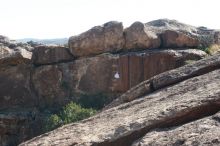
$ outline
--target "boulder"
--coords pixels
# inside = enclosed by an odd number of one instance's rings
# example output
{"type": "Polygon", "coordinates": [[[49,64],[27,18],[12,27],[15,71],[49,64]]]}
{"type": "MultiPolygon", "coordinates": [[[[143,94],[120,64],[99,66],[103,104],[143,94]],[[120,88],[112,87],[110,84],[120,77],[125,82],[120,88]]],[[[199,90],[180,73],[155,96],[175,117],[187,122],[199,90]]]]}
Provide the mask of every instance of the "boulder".
{"type": "Polygon", "coordinates": [[[161,37],[161,48],[175,48],[192,47],[196,48],[199,47],[200,44],[198,36],[198,32],[197,28],[183,23],[181,23],[175,20],[162,19],[158,19],[160,20],[157,20],[146,23],[146,27],[147,26],[155,32],[161,37]]]}
{"type": "Polygon", "coordinates": [[[5,44],[6,44],[10,43],[10,39],[8,37],[1,35],[0,36],[0,43],[5,44]]]}
{"type": "Polygon", "coordinates": [[[126,45],[125,43],[125,48],[129,50],[132,49],[144,49],[155,48],[159,48],[161,44],[160,37],[154,32],[145,26],[146,25],[140,22],[135,22],[129,27],[124,30],[125,38],[126,45]]]}
{"type": "Polygon", "coordinates": [[[44,65],[48,64],[59,63],[63,62],[72,61],[74,58],[67,48],[60,46],[39,46],[34,49],[32,59],[33,64],[38,65],[44,65]]]}
{"type": "MultiPolygon", "coordinates": [[[[19,146],[52,145],[85,145],[114,146],[126,146],[131,144],[153,130],[160,128],[169,128],[175,126],[181,126],[186,123],[200,119],[204,117],[213,115],[220,110],[220,88],[219,90],[220,82],[220,77],[219,79],[220,69],[215,70],[199,76],[190,78],[176,84],[162,89],[126,104],[123,104],[114,108],[101,112],[94,116],[86,120],[79,122],[66,125],[48,133],[37,137],[21,144],[19,146]]],[[[217,128],[212,135],[218,135],[217,128]]],[[[209,132],[202,134],[206,135],[204,138],[209,136],[209,132]]],[[[206,129],[212,128],[207,126],[206,129]]],[[[192,133],[193,129],[191,129],[192,133]]],[[[213,138],[209,139],[213,140],[213,138]]],[[[201,140],[201,142],[205,140],[201,140]]],[[[217,140],[213,141],[217,142],[217,140]]]]}
{"type": "Polygon", "coordinates": [[[218,113],[212,116],[195,121],[189,123],[178,127],[168,128],[153,130],[154,131],[148,133],[142,138],[132,144],[132,146],[138,146],[159,145],[201,145],[205,146],[212,145],[220,145],[220,112],[218,112],[218,113]]]}
{"type": "Polygon", "coordinates": [[[196,36],[192,36],[185,34],[184,33],[173,30],[166,30],[161,34],[162,44],[162,48],[176,48],[191,47],[195,47],[193,48],[199,47],[199,43],[200,45],[198,38],[196,36]]]}
{"type": "Polygon", "coordinates": [[[159,20],[154,20],[147,23],[146,24],[147,26],[151,26],[151,30],[152,29],[158,32],[159,33],[163,32],[163,30],[173,30],[186,33],[192,34],[196,34],[198,33],[198,29],[196,27],[186,24],[180,22],[176,20],[164,19],[157,19],[159,20]]]}
{"type": "Polygon", "coordinates": [[[0,66],[14,66],[20,64],[25,64],[30,63],[30,60],[32,56],[32,53],[28,51],[21,47],[17,47],[13,49],[6,47],[8,46],[0,45],[0,66]]]}
{"type": "Polygon", "coordinates": [[[73,55],[78,57],[83,56],[90,56],[99,54],[107,52],[116,52],[122,49],[123,49],[125,41],[124,42],[123,32],[123,28],[122,23],[113,21],[111,22],[106,23],[102,26],[97,26],[77,36],[70,37],[69,40],[69,45],[70,51],[73,55]]]}

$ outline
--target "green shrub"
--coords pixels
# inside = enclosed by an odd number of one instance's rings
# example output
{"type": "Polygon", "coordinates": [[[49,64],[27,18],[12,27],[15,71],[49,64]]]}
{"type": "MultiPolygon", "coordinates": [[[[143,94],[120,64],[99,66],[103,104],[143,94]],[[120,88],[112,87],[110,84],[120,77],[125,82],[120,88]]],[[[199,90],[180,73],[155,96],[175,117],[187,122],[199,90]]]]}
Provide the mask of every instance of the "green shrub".
{"type": "Polygon", "coordinates": [[[63,109],[58,113],[60,114],[53,114],[51,115],[45,120],[44,131],[49,131],[54,129],[58,127],[72,122],[76,122],[82,120],[91,116],[95,114],[96,112],[97,111],[90,108],[83,108],[79,105],[75,104],[77,103],[70,102],[70,103],[63,107],[63,109]]]}
{"type": "Polygon", "coordinates": [[[210,54],[209,49],[209,47],[199,47],[199,49],[207,53],[208,54],[210,54]]]}
{"type": "Polygon", "coordinates": [[[44,126],[44,131],[49,131],[54,129],[58,127],[62,124],[62,120],[61,119],[58,115],[54,114],[46,118],[45,125],[44,124],[45,128],[44,126]]]}
{"type": "Polygon", "coordinates": [[[72,102],[70,103],[65,106],[60,114],[60,116],[63,122],[63,124],[67,124],[73,122],[79,121],[91,116],[95,114],[96,111],[90,108],[90,109],[83,108],[79,105],[78,105],[75,103],[72,102]]]}

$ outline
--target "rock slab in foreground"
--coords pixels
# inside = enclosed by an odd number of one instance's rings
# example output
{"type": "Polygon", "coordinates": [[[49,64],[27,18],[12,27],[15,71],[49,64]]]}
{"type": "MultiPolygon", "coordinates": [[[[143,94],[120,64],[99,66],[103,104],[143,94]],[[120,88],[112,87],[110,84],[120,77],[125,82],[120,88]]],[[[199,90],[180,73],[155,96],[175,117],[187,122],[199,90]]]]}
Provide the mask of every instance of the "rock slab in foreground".
{"type": "Polygon", "coordinates": [[[125,146],[132,144],[136,140],[142,137],[150,131],[156,128],[164,128],[179,125],[209,115],[213,114],[220,110],[219,101],[220,103],[220,70],[216,70],[209,73],[180,82],[180,83],[160,90],[142,98],[102,112],[93,117],[78,123],[75,123],[64,126],[46,134],[39,136],[20,145],[20,146],[51,145],[62,145],[66,146],[71,145],[87,145],[110,146],[118,145],[125,146]]]}
{"type": "MultiPolygon", "coordinates": [[[[160,129],[150,132],[147,134],[142,138],[133,144],[132,146],[149,146],[149,145],[153,146],[166,145],[175,146],[180,145],[189,146],[193,145],[200,146],[198,145],[205,146],[216,146],[220,145],[220,112],[218,112],[218,113],[212,116],[199,120],[183,125],[184,126],[170,128],[160,129]]],[[[220,107],[220,102],[219,105],[220,107]]]]}

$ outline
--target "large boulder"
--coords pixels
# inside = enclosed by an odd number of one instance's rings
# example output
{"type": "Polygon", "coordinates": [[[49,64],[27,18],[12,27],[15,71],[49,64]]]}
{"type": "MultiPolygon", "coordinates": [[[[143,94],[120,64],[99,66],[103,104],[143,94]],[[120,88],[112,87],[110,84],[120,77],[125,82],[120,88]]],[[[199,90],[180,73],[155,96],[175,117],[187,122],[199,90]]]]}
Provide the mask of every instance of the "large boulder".
{"type": "Polygon", "coordinates": [[[73,55],[78,57],[83,56],[88,56],[100,54],[106,52],[116,52],[122,49],[123,49],[125,41],[124,42],[123,32],[123,28],[122,23],[113,21],[111,22],[106,23],[102,26],[97,26],[77,36],[70,37],[69,40],[69,45],[70,51],[73,55]]]}
{"type": "Polygon", "coordinates": [[[132,49],[142,49],[155,48],[159,48],[161,44],[160,37],[154,32],[147,27],[146,26],[146,25],[140,22],[135,22],[129,27],[124,30],[125,35],[125,39],[126,45],[125,43],[125,48],[129,50],[132,49]]]}
{"type": "Polygon", "coordinates": [[[161,34],[162,44],[161,46],[164,48],[175,48],[192,47],[198,47],[200,43],[199,42],[198,38],[196,36],[192,36],[185,34],[184,33],[173,30],[166,30],[161,34]]]}
{"type": "Polygon", "coordinates": [[[161,47],[164,48],[174,48],[193,47],[199,47],[200,44],[198,36],[197,28],[186,24],[181,23],[175,20],[161,19],[153,21],[152,21],[145,24],[147,26],[153,31],[157,33],[161,38],[161,47]]]}
{"type": "Polygon", "coordinates": [[[32,53],[21,47],[10,48],[4,45],[0,45],[0,90],[1,88],[0,97],[0,110],[3,109],[11,108],[26,107],[30,107],[35,105],[37,100],[33,95],[33,93],[30,88],[30,76],[31,68],[30,61],[32,54],[32,53]]]}
{"type": "Polygon", "coordinates": [[[67,48],[60,46],[44,46],[40,45],[42,46],[38,46],[34,49],[32,59],[33,64],[38,65],[43,65],[57,63],[71,61],[74,59],[73,55],[69,52],[68,48],[67,48]]]}
{"type": "Polygon", "coordinates": [[[105,109],[108,109],[130,101],[134,100],[144,95],[149,94],[155,91],[160,89],[185,80],[208,72],[214,70],[220,66],[220,59],[219,55],[215,55],[217,56],[212,56],[208,58],[205,58],[197,62],[190,64],[188,64],[184,66],[170,71],[164,72],[158,75],[154,76],[148,80],[146,80],[135,86],[123,94],[121,96],[105,107],[105,109]]]}
{"type": "MultiPolygon", "coordinates": [[[[220,110],[220,87],[220,79],[219,77],[220,71],[218,66],[215,71],[207,69],[205,73],[177,83],[161,89],[148,95],[145,95],[140,98],[129,103],[123,104],[114,108],[101,112],[94,116],[86,120],[61,127],[44,135],[39,136],[21,144],[19,146],[52,145],[85,145],[114,146],[124,146],[131,145],[132,143],[146,135],[147,137],[152,135],[150,131],[160,128],[169,128],[175,126],[181,126],[186,123],[212,115],[220,110]]],[[[209,132],[202,132],[202,135],[197,137],[204,138],[201,143],[206,140],[209,142],[215,143],[219,141],[219,132],[216,128],[210,136],[210,131],[215,127],[207,125],[201,129],[207,129],[209,132]],[[207,138],[213,135],[218,137],[207,138]]],[[[169,144],[172,138],[179,138],[175,134],[182,133],[184,136],[184,131],[174,129],[174,132],[167,144],[169,144]]],[[[193,128],[189,128],[188,133],[192,133],[194,132],[193,128]]],[[[219,123],[218,116],[215,124],[219,123]]],[[[198,121],[202,127],[203,126],[202,122],[198,121]]],[[[193,70],[196,66],[192,66],[193,70]]],[[[178,141],[178,139],[174,139],[174,141],[178,141]]],[[[183,141],[179,140],[180,144],[183,141]]]]}
{"type": "Polygon", "coordinates": [[[21,47],[17,47],[12,49],[6,46],[2,45],[0,45],[0,66],[6,66],[10,65],[13,66],[20,64],[25,64],[30,63],[30,60],[32,56],[32,53],[21,47]]]}

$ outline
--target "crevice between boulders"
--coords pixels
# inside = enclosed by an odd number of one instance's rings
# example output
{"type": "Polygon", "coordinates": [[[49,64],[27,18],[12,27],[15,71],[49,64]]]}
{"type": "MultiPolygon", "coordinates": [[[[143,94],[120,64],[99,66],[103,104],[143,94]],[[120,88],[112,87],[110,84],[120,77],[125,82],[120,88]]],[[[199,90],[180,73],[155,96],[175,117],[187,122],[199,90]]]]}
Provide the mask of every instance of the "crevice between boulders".
{"type": "Polygon", "coordinates": [[[34,69],[32,66],[30,69],[30,73],[29,77],[30,75],[29,82],[29,87],[31,92],[30,92],[32,95],[32,97],[35,97],[33,98],[37,100],[36,106],[39,106],[40,102],[39,98],[38,93],[35,88],[33,81],[33,75],[34,69]]]}
{"type": "Polygon", "coordinates": [[[128,134],[113,140],[110,140],[99,143],[92,143],[93,146],[127,146],[131,145],[134,141],[142,137],[149,132],[155,129],[160,128],[169,128],[175,126],[179,126],[205,117],[213,115],[219,111],[220,111],[220,99],[216,100],[214,100],[207,103],[199,106],[190,108],[180,111],[177,112],[169,116],[157,121],[153,121],[152,124],[139,129],[128,134]]]}

